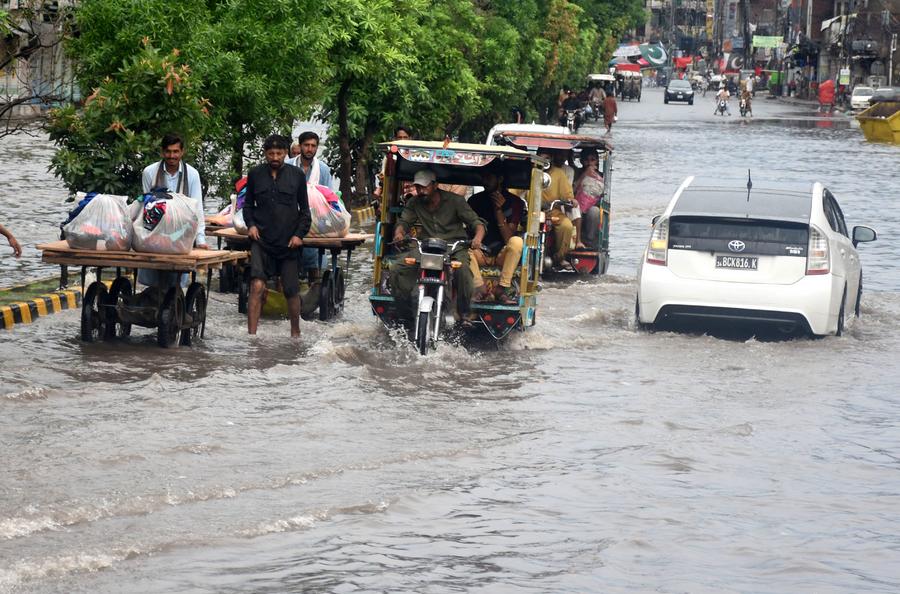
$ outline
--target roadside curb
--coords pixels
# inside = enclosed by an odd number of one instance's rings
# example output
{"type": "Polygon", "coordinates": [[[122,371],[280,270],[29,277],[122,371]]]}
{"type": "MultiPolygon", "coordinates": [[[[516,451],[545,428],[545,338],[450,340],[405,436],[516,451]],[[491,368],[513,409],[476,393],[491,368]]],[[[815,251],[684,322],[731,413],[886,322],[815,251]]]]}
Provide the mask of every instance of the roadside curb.
{"type": "Polygon", "coordinates": [[[0,307],[0,327],[5,330],[10,330],[15,324],[30,324],[35,318],[44,316],[64,310],[77,308],[81,305],[82,293],[80,289],[62,290],[35,297],[27,301],[23,301],[0,307]]]}
{"type": "Polygon", "coordinates": [[[353,209],[352,210],[352,214],[357,223],[372,222],[375,218],[375,209],[371,206],[353,209]]]}

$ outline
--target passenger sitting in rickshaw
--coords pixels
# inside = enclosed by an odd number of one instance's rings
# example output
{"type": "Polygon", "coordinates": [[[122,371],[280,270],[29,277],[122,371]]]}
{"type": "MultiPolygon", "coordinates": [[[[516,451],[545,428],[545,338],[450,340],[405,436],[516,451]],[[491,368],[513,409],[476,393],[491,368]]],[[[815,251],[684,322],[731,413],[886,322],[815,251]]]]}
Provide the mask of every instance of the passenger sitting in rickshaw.
{"type": "Polygon", "coordinates": [[[512,280],[521,258],[524,244],[523,239],[518,233],[524,211],[524,201],[504,187],[504,179],[498,170],[488,168],[482,174],[483,191],[473,195],[469,200],[469,205],[486,224],[486,231],[482,250],[470,249],[470,266],[473,275],[476,301],[483,301],[493,297],[496,302],[503,304],[517,304],[517,295],[512,286],[512,280]],[[499,283],[488,292],[480,270],[480,266],[494,266],[501,267],[499,283]]]}
{"type": "MultiPolygon", "coordinates": [[[[461,196],[439,189],[434,171],[426,169],[416,172],[413,181],[416,194],[405,206],[396,224],[393,238],[395,243],[400,244],[414,227],[420,228],[419,239],[438,238],[450,242],[467,239],[466,227],[475,233],[470,245],[473,250],[480,250],[485,233],[484,223],[461,196]]],[[[463,323],[471,323],[471,302],[473,291],[473,278],[469,262],[469,254],[467,248],[459,247],[452,255],[453,259],[461,262],[462,266],[456,270],[454,279],[457,296],[457,312],[463,323]]],[[[390,280],[391,292],[395,299],[395,303],[411,317],[418,265],[392,264],[390,280]]]]}
{"type": "Polygon", "coordinates": [[[576,236],[576,246],[580,242],[580,238],[576,234],[576,222],[580,225],[581,212],[575,199],[572,183],[565,169],[569,151],[549,149],[542,149],[538,154],[551,160],[551,165],[548,171],[550,178],[550,185],[542,192],[542,205],[545,210],[549,210],[547,217],[553,224],[555,252],[551,256],[555,267],[567,270],[573,269],[570,263],[566,260],[573,236],[576,236]],[[567,208],[560,204],[552,205],[557,200],[568,201],[573,205],[567,208]]]}
{"type": "Polygon", "coordinates": [[[599,155],[595,148],[587,148],[582,150],[580,158],[582,167],[576,180],[574,189],[575,197],[582,214],[580,238],[584,245],[590,249],[595,250],[599,248],[599,228],[601,216],[601,211],[599,204],[605,188],[603,175],[599,168],[599,155]]]}

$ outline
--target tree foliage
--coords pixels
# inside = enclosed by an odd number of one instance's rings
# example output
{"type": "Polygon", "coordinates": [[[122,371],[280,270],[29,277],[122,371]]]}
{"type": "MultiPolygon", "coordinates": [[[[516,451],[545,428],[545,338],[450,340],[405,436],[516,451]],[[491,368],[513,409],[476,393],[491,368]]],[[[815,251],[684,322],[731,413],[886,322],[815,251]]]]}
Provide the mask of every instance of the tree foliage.
{"type": "Polygon", "coordinates": [[[200,96],[189,66],[181,62],[177,51],[163,54],[146,41],[139,53],[128,59],[118,71],[100,82],[87,99],[82,110],[70,105],[53,111],[48,122],[50,137],[59,147],[51,162],[51,170],[72,190],[97,191],[107,193],[133,195],[141,191],[141,171],[147,163],[159,157],[159,130],[179,132],[188,140],[203,138],[208,120],[208,101],[200,96]]]}
{"type": "MultiPolygon", "coordinates": [[[[188,66],[199,97],[207,98],[209,114],[194,156],[203,175],[222,182],[246,169],[246,160],[269,132],[286,132],[294,121],[316,114],[330,127],[330,151],[345,193],[365,194],[376,142],[387,138],[399,122],[413,127],[422,138],[439,139],[446,135],[479,142],[492,124],[506,119],[514,105],[542,121],[553,116],[560,87],[582,85],[586,74],[603,68],[620,34],[644,18],[641,0],[265,0],[82,0],[77,17],[78,33],[68,44],[83,86],[100,87],[115,72],[120,85],[131,72],[119,68],[141,50],[140,40],[146,38],[163,53],[179,49],[179,59],[188,66]]],[[[170,128],[163,115],[142,128],[159,136],[170,128]]],[[[149,117],[149,112],[137,110],[137,117],[149,117]]],[[[55,169],[63,176],[66,164],[55,169]]]]}

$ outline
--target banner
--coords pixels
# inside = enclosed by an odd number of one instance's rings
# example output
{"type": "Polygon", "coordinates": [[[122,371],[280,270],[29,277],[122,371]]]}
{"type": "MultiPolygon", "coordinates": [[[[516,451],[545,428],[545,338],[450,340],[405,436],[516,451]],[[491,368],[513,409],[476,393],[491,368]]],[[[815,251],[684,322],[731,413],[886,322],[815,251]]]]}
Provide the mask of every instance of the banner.
{"type": "Polygon", "coordinates": [[[613,57],[623,57],[640,56],[642,53],[640,47],[636,44],[632,45],[621,45],[613,52],[613,57]]]}
{"type": "Polygon", "coordinates": [[[782,40],[782,36],[762,36],[754,35],[753,37],[752,46],[760,48],[775,48],[780,47],[782,40]]]}

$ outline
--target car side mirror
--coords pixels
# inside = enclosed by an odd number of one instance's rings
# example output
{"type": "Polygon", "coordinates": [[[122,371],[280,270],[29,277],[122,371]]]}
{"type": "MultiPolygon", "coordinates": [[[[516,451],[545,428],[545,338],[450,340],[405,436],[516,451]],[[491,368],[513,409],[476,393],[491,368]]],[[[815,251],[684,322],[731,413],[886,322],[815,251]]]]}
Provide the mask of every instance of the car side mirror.
{"type": "Polygon", "coordinates": [[[658,221],[661,217],[661,215],[655,215],[651,220],[651,226],[655,226],[658,221]]]}
{"type": "Polygon", "coordinates": [[[854,226],[852,233],[852,242],[855,248],[859,243],[875,241],[877,238],[877,234],[875,230],[866,226],[854,226]]]}

